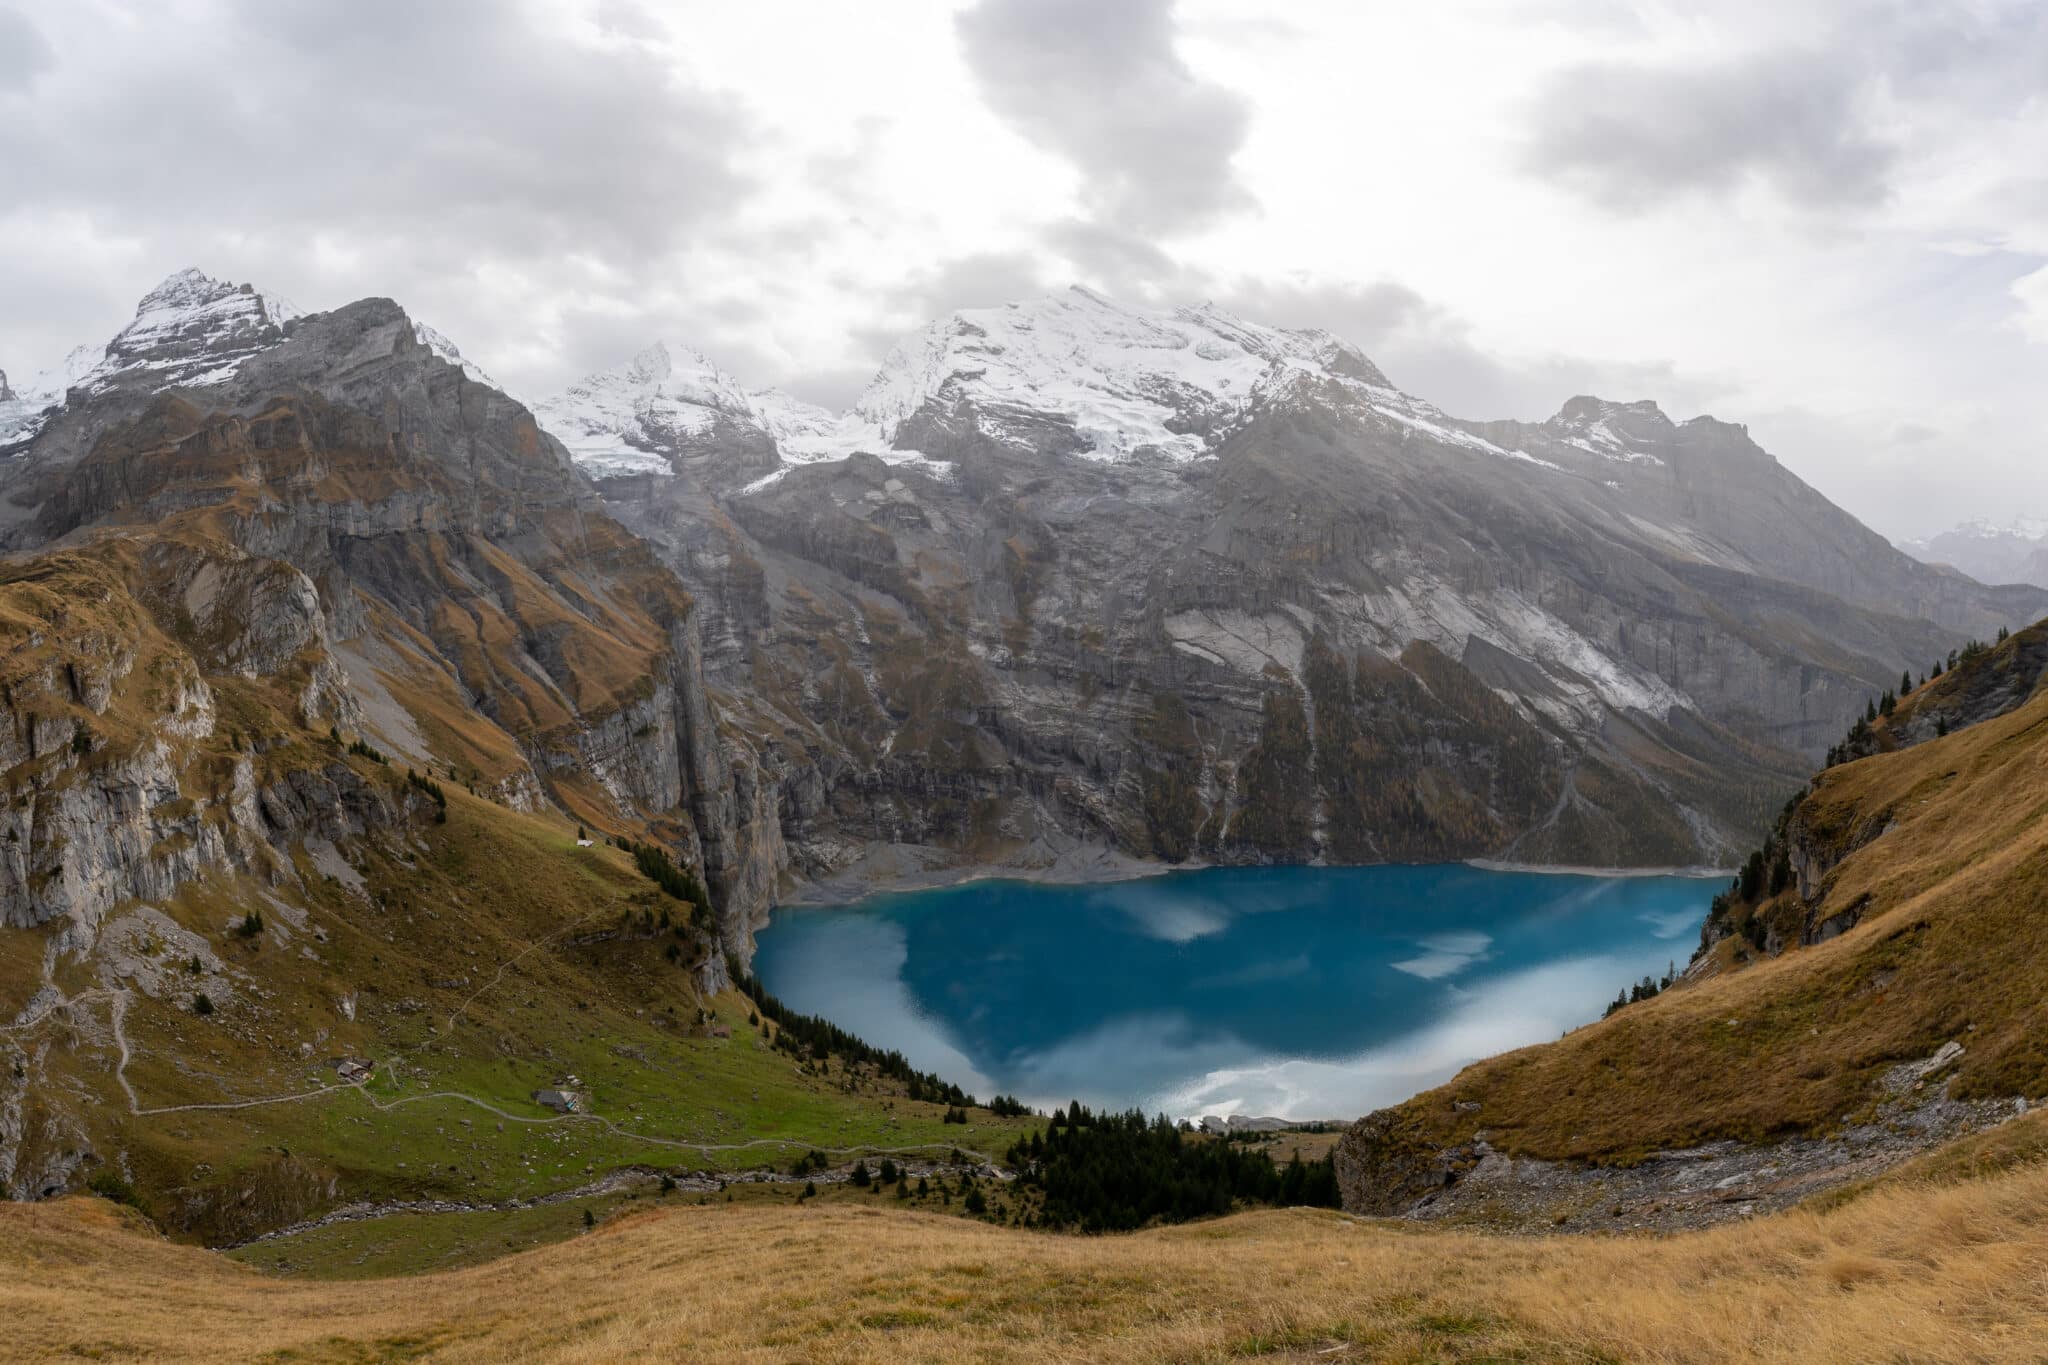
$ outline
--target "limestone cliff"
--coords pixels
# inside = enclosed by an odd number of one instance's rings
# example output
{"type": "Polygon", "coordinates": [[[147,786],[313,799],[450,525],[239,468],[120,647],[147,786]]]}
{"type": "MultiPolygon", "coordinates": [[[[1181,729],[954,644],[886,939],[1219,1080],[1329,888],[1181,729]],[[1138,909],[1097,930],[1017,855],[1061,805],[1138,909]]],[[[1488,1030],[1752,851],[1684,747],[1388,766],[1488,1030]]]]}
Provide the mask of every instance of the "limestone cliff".
{"type": "Polygon", "coordinates": [[[50,571],[51,555],[98,556],[104,600],[122,617],[64,663],[78,719],[43,718],[27,684],[7,710],[17,739],[7,765],[17,786],[46,785],[9,873],[10,918],[33,922],[70,908],[162,895],[207,869],[252,870],[270,842],[324,832],[319,820],[351,822],[348,792],[308,789],[304,770],[266,786],[262,757],[332,729],[366,739],[398,760],[523,808],[555,804],[602,830],[661,837],[703,867],[724,915],[727,946],[745,960],[784,863],[771,785],[758,782],[745,742],[722,732],[702,675],[695,604],[671,573],[603,511],[587,482],[526,409],[484,382],[393,303],[375,299],[309,317],[243,308],[251,294],[184,281],[192,315],[174,323],[146,300],[151,349],[124,332],[90,385],[76,386],[5,475],[6,532],[26,581],[50,571]],[[144,627],[165,634],[161,713],[151,737],[115,759],[69,745],[112,694],[105,679],[136,669],[118,641],[144,627]],[[291,713],[227,726],[248,756],[213,792],[179,791],[191,762],[177,743],[216,731],[213,696],[225,678],[291,703],[291,713]],[[161,375],[184,373],[187,353],[216,360],[198,388],[165,387],[161,375]],[[308,827],[264,825],[302,805],[316,818],[308,827]]]}

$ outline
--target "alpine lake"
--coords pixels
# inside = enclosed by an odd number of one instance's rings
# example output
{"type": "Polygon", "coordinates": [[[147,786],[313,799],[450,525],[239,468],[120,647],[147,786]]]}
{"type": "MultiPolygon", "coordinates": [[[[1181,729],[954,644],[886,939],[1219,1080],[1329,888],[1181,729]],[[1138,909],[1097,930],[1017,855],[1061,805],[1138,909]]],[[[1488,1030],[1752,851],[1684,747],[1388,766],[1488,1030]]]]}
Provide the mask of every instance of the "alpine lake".
{"type": "Polygon", "coordinates": [[[1237,1115],[1302,1120],[1351,1118],[1437,1085],[1477,1058],[1552,1038],[1599,1017],[1618,992],[1645,976],[1660,977],[1690,956],[1717,880],[1661,875],[1610,876],[1485,870],[1461,864],[1351,868],[1293,867],[1210,869],[1087,885],[982,880],[934,890],[875,895],[847,905],[779,909],[759,936],[755,973],[788,1006],[823,1017],[984,1098],[1007,1093],[1043,1109],[1072,1100],[1186,1118],[1237,1115]]]}

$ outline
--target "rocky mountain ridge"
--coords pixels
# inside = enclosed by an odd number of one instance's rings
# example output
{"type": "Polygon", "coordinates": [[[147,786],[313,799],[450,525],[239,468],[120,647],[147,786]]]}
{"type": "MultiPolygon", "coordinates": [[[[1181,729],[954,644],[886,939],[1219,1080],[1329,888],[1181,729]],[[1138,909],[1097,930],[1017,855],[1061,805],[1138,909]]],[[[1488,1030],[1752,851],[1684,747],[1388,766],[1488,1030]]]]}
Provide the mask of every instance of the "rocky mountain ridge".
{"type": "Polygon", "coordinates": [[[847,413],[779,431],[741,386],[702,361],[689,425],[636,418],[660,387],[638,361],[541,403],[620,517],[657,545],[705,607],[708,677],[779,776],[793,858],[808,876],[856,876],[877,845],[889,848],[877,877],[936,862],[1042,867],[1089,846],[1179,861],[1492,857],[1601,863],[1716,863],[1740,848],[1854,711],[1904,668],[2048,603],[2032,589],[1996,590],[1914,563],[1785,471],[1738,426],[1705,418],[1674,424],[1653,404],[1574,399],[1547,423],[1463,422],[1395,388],[1367,357],[1328,334],[1261,327],[1208,308],[1151,312],[1081,291],[943,318],[900,345],[847,413]]]}
{"type": "Polygon", "coordinates": [[[666,828],[714,885],[736,953],[778,893],[990,865],[1037,872],[1104,856],[1176,862],[1497,858],[1622,864],[1713,863],[1733,855],[1882,679],[2046,594],[1991,589],[1915,565],[1786,473],[1733,425],[1581,397],[1546,423],[1464,423],[1395,388],[1365,355],[1335,337],[1248,324],[1208,307],[1149,313],[1086,292],[946,317],[899,346],[855,406],[839,416],[734,381],[701,356],[667,342],[528,410],[497,390],[448,340],[382,299],[307,317],[255,290],[180,271],[143,300],[133,321],[34,413],[0,479],[0,542],[23,554],[82,536],[159,534],[179,524],[311,585],[324,683],[300,723],[346,722],[403,755],[464,770],[517,806],[550,802],[609,829],[666,828]],[[392,666],[477,721],[433,732],[419,699],[390,684],[392,666]]]}
{"type": "MultiPolygon", "coordinates": [[[[82,557],[99,565],[93,598],[130,630],[161,634],[162,666],[189,680],[182,695],[129,687],[126,747],[145,768],[65,781],[54,759],[40,773],[54,784],[27,807],[5,916],[20,924],[66,915],[88,933],[98,912],[125,897],[157,897],[206,870],[246,869],[251,838],[285,848],[318,830],[277,818],[239,773],[202,792],[163,785],[162,735],[185,732],[207,747],[295,745],[329,727],[522,809],[555,804],[604,829],[659,834],[705,871],[726,906],[733,952],[750,954],[752,921],[765,911],[780,861],[773,814],[751,807],[696,671],[693,603],[674,578],[602,510],[582,475],[522,406],[481,382],[449,343],[384,299],[302,317],[241,288],[184,272],[153,292],[97,365],[38,418],[34,436],[4,469],[5,535],[24,586],[82,557]],[[255,734],[230,726],[203,702],[223,686],[249,690],[255,734]],[[135,823],[127,842],[84,857],[86,828],[135,823]]],[[[12,717],[36,756],[68,741],[22,695],[12,717]]],[[[71,683],[73,730],[122,700],[120,686],[89,696],[71,683]]],[[[133,673],[133,661],[67,658],[61,677],[133,673]]],[[[51,636],[23,619],[16,648],[51,636]]]]}
{"type": "Polygon", "coordinates": [[[1948,565],[1985,583],[2023,583],[2048,586],[2048,519],[2021,516],[2001,526],[1986,517],[1969,521],[1932,537],[1900,541],[1900,548],[1926,563],[1948,565]]]}

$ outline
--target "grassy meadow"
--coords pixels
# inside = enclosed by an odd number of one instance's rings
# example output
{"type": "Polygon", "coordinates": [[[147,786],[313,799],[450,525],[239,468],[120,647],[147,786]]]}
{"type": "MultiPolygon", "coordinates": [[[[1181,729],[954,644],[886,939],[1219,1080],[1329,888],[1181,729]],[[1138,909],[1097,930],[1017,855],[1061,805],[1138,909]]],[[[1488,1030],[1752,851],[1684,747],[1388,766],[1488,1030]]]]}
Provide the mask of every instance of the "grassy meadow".
{"type": "MultiPolygon", "coordinates": [[[[402,1278],[327,1282],[281,1278],[157,1236],[130,1212],[92,1199],[0,1207],[0,1312],[12,1326],[2,1352],[17,1358],[532,1361],[592,1362],[639,1358],[744,1362],[1165,1361],[1221,1360],[1986,1362],[2040,1360],[2048,1346],[2048,1174],[2030,1118],[1973,1164],[1910,1171],[1834,1198],[1832,1205],[1669,1238],[1501,1237],[1369,1222],[1326,1211],[1274,1210],[1120,1236],[1090,1238],[1021,1231],[896,1207],[884,1196],[694,1202],[619,1201],[554,1244],[477,1265],[402,1278]]],[[[515,1240],[535,1229],[505,1222],[483,1235],[515,1240]]]]}

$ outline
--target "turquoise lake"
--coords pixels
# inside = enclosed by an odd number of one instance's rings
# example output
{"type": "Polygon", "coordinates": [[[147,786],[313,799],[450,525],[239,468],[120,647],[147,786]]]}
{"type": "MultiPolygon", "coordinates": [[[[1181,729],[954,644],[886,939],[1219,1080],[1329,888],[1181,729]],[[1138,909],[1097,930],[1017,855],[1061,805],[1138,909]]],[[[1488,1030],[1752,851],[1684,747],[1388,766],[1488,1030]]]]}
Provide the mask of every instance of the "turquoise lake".
{"type": "Polygon", "coordinates": [[[1500,872],[1448,865],[1419,867],[1214,869],[1078,887],[999,881],[869,898],[845,907],[780,909],[760,936],[756,973],[788,1005],[826,1018],[984,1097],[1007,1092],[1043,1108],[1073,1100],[1187,1116],[1236,1114],[1348,1119],[1440,1083],[1473,1059],[1549,1038],[1596,1018],[1621,987],[1688,959],[1717,881],[1672,877],[1609,877],[1500,872]]]}

